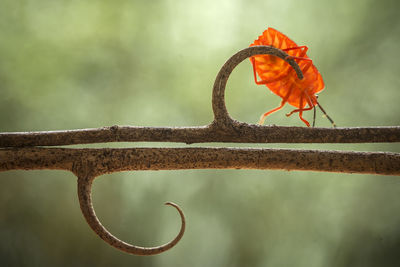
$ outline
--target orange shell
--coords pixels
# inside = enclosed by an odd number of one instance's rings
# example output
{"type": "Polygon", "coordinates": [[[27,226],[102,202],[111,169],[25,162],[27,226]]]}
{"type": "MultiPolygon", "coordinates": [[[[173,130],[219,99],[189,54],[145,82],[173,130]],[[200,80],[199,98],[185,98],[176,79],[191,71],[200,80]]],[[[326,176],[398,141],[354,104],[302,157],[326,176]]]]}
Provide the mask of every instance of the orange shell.
{"type": "MultiPolygon", "coordinates": [[[[255,61],[255,65],[256,71],[261,80],[266,80],[279,79],[275,82],[271,82],[266,85],[271,91],[280,97],[283,98],[292,87],[292,91],[288,99],[288,103],[295,107],[300,108],[306,107],[307,102],[306,98],[302,100],[302,107],[300,107],[300,98],[305,90],[310,98],[314,106],[317,102],[315,94],[323,90],[325,86],[321,75],[317,69],[313,64],[308,68],[306,72],[303,72],[304,76],[302,80],[298,79],[297,75],[290,65],[285,61],[277,57],[268,55],[258,55],[252,57],[255,61]]],[[[255,42],[249,46],[262,45],[269,45],[281,49],[296,47],[299,47],[295,42],[280,32],[272,28],[267,28],[255,42]]],[[[286,53],[291,56],[300,57],[302,52],[301,49],[295,49],[293,50],[288,50],[286,53]]],[[[302,71],[303,71],[308,61],[295,59],[302,71]]],[[[301,57],[309,58],[306,54],[301,57]]]]}

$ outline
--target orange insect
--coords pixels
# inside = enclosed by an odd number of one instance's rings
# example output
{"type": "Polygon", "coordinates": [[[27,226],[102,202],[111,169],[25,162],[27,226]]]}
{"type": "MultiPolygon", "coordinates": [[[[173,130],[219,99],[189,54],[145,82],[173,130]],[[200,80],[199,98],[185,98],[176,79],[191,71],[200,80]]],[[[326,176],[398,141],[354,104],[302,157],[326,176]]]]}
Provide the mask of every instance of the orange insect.
{"type": "Polygon", "coordinates": [[[305,46],[298,46],[296,43],[280,32],[272,28],[269,28],[263,32],[263,34],[249,46],[264,45],[268,45],[285,51],[288,55],[288,57],[294,59],[299,66],[303,73],[304,78],[300,80],[295,72],[287,62],[275,56],[269,55],[259,55],[250,57],[253,67],[254,77],[256,84],[260,85],[264,84],[274,93],[282,98],[281,105],[263,114],[260,119],[259,124],[263,124],[266,117],[272,113],[277,111],[283,107],[287,102],[291,105],[298,108],[285,115],[288,116],[298,112],[301,120],[309,127],[310,123],[302,117],[303,111],[307,111],[314,108],[314,120],[313,127],[315,122],[315,106],[318,105],[321,110],[330,121],[335,128],[335,125],[333,121],[319,104],[317,100],[317,93],[323,90],[325,86],[321,75],[311,60],[306,53],[309,47],[305,46]],[[257,73],[261,80],[257,82],[257,73]]]}

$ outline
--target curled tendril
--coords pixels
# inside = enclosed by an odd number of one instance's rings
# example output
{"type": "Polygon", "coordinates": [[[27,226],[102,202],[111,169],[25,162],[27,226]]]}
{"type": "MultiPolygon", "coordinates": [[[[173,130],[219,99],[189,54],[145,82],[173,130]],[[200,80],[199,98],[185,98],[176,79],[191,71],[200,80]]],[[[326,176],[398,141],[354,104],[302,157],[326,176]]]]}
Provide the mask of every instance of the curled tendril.
{"type": "Polygon", "coordinates": [[[97,217],[93,207],[91,195],[91,189],[93,180],[96,176],[87,175],[86,177],[78,176],[78,193],[80,205],[83,214],[86,220],[89,225],[99,237],[112,246],[118,249],[134,255],[153,255],[161,253],[166,251],[172,248],[179,242],[182,237],[184,233],[186,224],[185,219],[183,212],[180,207],[176,204],[171,202],[164,203],[177,209],[181,218],[181,226],[180,230],[178,234],[174,239],[167,243],[163,245],[155,247],[142,247],[133,245],[125,242],[117,238],[110,233],[101,223],[97,217]]]}

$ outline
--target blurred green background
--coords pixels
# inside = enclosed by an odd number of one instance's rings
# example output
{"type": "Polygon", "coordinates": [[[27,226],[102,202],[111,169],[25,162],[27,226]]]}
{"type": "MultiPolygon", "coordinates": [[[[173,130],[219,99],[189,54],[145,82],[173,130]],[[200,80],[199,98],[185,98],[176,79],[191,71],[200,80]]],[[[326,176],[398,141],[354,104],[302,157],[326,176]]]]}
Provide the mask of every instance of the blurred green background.
{"type": "MultiPolygon", "coordinates": [[[[399,78],[400,66],[398,52],[400,37],[399,1],[348,0],[260,1],[231,0],[175,1],[100,1],[0,0],[0,131],[26,131],[88,128],[114,125],[173,126],[205,125],[212,121],[211,90],[216,75],[223,63],[234,53],[250,44],[268,27],[276,28],[298,43],[309,47],[309,55],[322,74],[327,86],[318,99],[338,125],[343,127],[393,125],[400,125],[399,78]]],[[[93,194],[95,209],[102,223],[114,234],[124,240],[142,246],[160,245],[173,238],[179,229],[179,218],[176,211],[161,204],[166,201],[173,201],[181,205],[187,217],[187,231],[180,243],[167,253],[151,257],[138,257],[125,254],[109,246],[92,232],[80,212],[76,191],[76,178],[70,173],[58,171],[13,171],[0,173],[0,266],[329,266],[400,266],[400,181],[399,177],[308,172],[229,170],[188,170],[184,171],[135,172],[106,175],[95,181],[93,194]]],[[[251,64],[245,60],[232,74],[227,87],[227,105],[232,117],[254,124],[262,113],[278,105],[281,100],[265,87],[254,85],[251,64]]],[[[232,146],[282,147],[400,152],[400,144],[293,145],[273,144],[247,145],[228,144],[232,146]]],[[[297,116],[287,118],[284,114],[293,108],[287,107],[267,118],[268,124],[304,126],[297,116]]],[[[87,147],[179,146],[183,144],[143,143],[93,145],[87,147]]],[[[329,121],[318,116],[317,126],[330,127],[329,121]]]]}

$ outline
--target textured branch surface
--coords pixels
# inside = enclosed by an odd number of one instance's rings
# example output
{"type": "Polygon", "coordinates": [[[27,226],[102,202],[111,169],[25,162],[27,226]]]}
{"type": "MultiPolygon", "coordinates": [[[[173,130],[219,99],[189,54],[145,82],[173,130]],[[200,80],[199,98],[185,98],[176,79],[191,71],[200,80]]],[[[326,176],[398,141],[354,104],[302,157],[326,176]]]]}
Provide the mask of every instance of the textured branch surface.
{"type": "Polygon", "coordinates": [[[366,143],[389,142],[400,142],[400,127],[374,127],[352,128],[317,128],[295,127],[273,126],[261,126],[234,121],[228,126],[214,123],[208,126],[200,127],[144,127],[118,126],[106,127],[95,129],[87,129],[77,130],[12,133],[0,133],[0,147],[48,146],[114,142],[137,142],[141,141],[152,142],[178,142],[190,144],[195,143],[225,142],[234,143],[366,143]]]}
{"type": "Polygon", "coordinates": [[[137,170],[168,170],[191,169],[273,169],[359,173],[394,175],[400,175],[400,154],[396,153],[370,152],[353,152],[306,150],[274,149],[230,148],[144,148],[112,149],[108,148],[96,149],[39,148],[13,148],[13,149],[0,149],[0,171],[19,169],[29,170],[36,169],[52,169],[67,170],[76,173],[78,177],[87,176],[81,171],[89,169],[92,176],[96,176],[113,172],[137,170]],[[84,164],[85,168],[81,169],[80,165],[84,164]]]}

